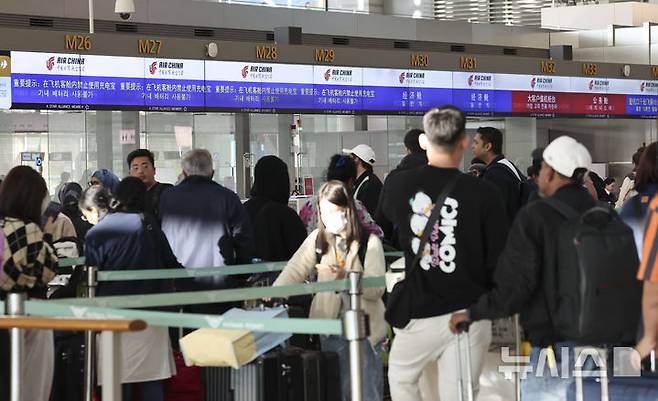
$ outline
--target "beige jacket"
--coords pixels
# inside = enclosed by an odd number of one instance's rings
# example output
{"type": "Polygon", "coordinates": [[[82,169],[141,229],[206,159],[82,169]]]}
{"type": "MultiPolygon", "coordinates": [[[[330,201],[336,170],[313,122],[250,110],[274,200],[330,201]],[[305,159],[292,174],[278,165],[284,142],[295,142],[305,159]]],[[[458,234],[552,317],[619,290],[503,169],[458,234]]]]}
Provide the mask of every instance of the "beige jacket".
{"type": "Polygon", "coordinates": [[[52,218],[48,218],[44,231],[47,235],[48,234],[52,235],[52,240],[57,241],[62,238],[69,237],[77,237],[77,235],[73,224],[69,217],[68,217],[62,213],[58,213],[57,217],[53,220],[52,218]]]}
{"type": "MultiPolygon", "coordinates": [[[[306,278],[316,267],[316,258],[315,247],[318,231],[316,228],[307,238],[290,260],[273,285],[279,286],[303,283],[306,278]]],[[[365,270],[361,265],[358,255],[358,244],[353,242],[346,259],[346,266],[348,271],[364,271],[364,277],[375,276],[383,276],[385,272],[385,262],[382,244],[378,237],[370,234],[365,260],[365,270]]],[[[384,288],[369,288],[363,290],[362,303],[364,310],[369,317],[371,331],[369,340],[373,347],[383,340],[387,332],[387,327],[384,317],[385,308],[382,299],[384,288]]],[[[315,295],[312,302],[309,317],[319,319],[338,319],[341,312],[341,295],[334,292],[322,292],[315,295]]],[[[329,266],[336,264],[335,252],[331,251],[323,255],[320,264],[329,266]]],[[[318,271],[318,282],[328,281],[332,278],[318,271]]],[[[334,237],[331,235],[327,238],[332,251],[335,245],[334,237]]]]}

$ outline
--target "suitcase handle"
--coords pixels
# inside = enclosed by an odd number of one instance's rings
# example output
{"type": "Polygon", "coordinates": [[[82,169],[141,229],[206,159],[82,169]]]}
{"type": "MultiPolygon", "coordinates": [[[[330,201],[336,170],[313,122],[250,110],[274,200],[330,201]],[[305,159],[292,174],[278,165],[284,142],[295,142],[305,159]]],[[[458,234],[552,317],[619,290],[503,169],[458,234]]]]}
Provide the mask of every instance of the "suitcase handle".
{"type": "Polygon", "coordinates": [[[466,332],[466,334],[469,330],[471,322],[463,321],[458,323],[457,323],[455,327],[458,332],[459,333],[466,332]]]}

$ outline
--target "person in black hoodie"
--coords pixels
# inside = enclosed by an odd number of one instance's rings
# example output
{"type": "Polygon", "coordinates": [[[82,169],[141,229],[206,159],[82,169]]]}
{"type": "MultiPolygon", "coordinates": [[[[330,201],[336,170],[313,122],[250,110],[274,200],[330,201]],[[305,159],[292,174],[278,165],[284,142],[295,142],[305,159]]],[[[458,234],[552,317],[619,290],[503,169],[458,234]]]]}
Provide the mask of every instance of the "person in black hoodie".
{"type": "MultiPolygon", "coordinates": [[[[452,313],[463,309],[474,302],[489,289],[498,256],[504,245],[508,225],[501,196],[491,184],[472,176],[461,173],[458,169],[469,141],[465,131],[466,118],[463,112],[451,106],[431,109],[423,118],[424,132],[420,137],[420,144],[426,150],[429,164],[416,169],[403,171],[388,179],[382,206],[384,214],[398,227],[401,246],[404,252],[408,287],[403,289],[412,292],[411,320],[406,327],[394,330],[396,335],[389,358],[389,380],[393,401],[408,401],[420,399],[418,380],[426,365],[438,363],[440,400],[454,400],[458,399],[455,340],[448,328],[448,322],[452,313]],[[426,227],[437,197],[446,185],[456,179],[456,183],[441,207],[440,216],[430,227],[426,227]],[[431,230],[429,242],[420,250],[420,238],[425,230],[431,230]],[[421,253],[419,266],[409,273],[417,252],[421,253]]],[[[473,364],[473,387],[477,393],[479,375],[491,340],[491,321],[482,321],[471,327],[470,345],[473,364]]]]}
{"type": "MultiPolygon", "coordinates": [[[[418,168],[428,163],[426,152],[420,147],[419,140],[419,136],[424,133],[421,129],[414,128],[409,130],[405,135],[404,139],[404,143],[406,150],[406,155],[400,162],[396,168],[389,173],[383,186],[385,186],[391,177],[402,171],[418,168]]],[[[382,198],[385,191],[381,190],[380,197],[374,217],[375,221],[382,229],[384,233],[384,239],[392,245],[397,247],[397,236],[394,230],[393,224],[388,220],[384,214],[381,206],[383,202],[382,198]]]]}
{"type": "Polygon", "coordinates": [[[583,181],[591,164],[591,156],[585,147],[572,138],[562,135],[546,147],[537,184],[544,198],[531,202],[519,212],[513,224],[504,250],[501,255],[495,272],[493,289],[483,294],[464,312],[454,314],[450,322],[451,331],[456,332],[456,325],[462,322],[474,322],[505,317],[520,313],[520,320],[532,349],[530,356],[530,372],[522,382],[522,399],[530,401],[539,400],[567,400],[567,390],[574,380],[571,375],[574,365],[572,339],[560,337],[552,322],[552,311],[547,307],[555,302],[555,294],[548,283],[555,282],[559,256],[558,236],[565,218],[547,202],[546,197],[555,199],[564,203],[580,214],[594,206],[596,201],[583,186],[583,181]],[[559,369],[560,373],[555,375],[547,370],[539,371],[546,361],[559,369]],[[560,359],[564,352],[569,356],[569,361],[560,359]],[[563,370],[568,365],[568,371],[563,370]]]}
{"type": "Polygon", "coordinates": [[[291,258],[305,239],[307,235],[305,226],[295,211],[288,206],[288,202],[290,191],[290,180],[287,166],[279,157],[269,155],[259,159],[254,170],[254,183],[251,189],[251,197],[244,205],[250,217],[254,227],[256,248],[255,253],[256,257],[265,261],[285,261],[291,258]]]}

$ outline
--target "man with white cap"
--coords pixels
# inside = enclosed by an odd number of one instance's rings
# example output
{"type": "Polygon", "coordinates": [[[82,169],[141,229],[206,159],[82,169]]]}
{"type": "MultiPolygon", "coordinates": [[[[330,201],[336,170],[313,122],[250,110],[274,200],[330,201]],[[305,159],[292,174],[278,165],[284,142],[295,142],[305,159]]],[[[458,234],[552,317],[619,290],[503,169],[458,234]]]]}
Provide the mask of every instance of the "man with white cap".
{"type": "Polygon", "coordinates": [[[580,143],[567,135],[556,139],[545,148],[538,180],[539,192],[544,198],[531,203],[519,211],[509,233],[505,247],[499,259],[494,275],[494,286],[465,311],[453,314],[450,323],[451,331],[457,332],[457,323],[501,318],[520,313],[521,324],[532,347],[529,374],[521,380],[522,399],[526,401],[567,399],[567,388],[574,382],[570,372],[562,372],[561,359],[563,350],[573,355],[567,338],[562,338],[553,324],[552,314],[547,305],[552,304],[556,296],[555,291],[547,291],[550,282],[556,279],[559,256],[558,241],[561,225],[567,219],[550,203],[549,198],[567,205],[580,214],[596,205],[596,201],[583,186],[584,177],[591,166],[591,157],[587,149],[580,143]],[[560,369],[560,374],[552,376],[552,369],[560,369]],[[572,379],[560,378],[564,374],[572,379]]]}
{"type": "Polygon", "coordinates": [[[354,187],[354,198],[362,202],[370,214],[374,216],[376,211],[381,190],[383,185],[379,178],[373,173],[373,166],[376,162],[375,153],[371,147],[365,144],[360,144],[351,149],[343,149],[343,152],[350,155],[355,162],[357,169],[357,178],[354,187]]]}

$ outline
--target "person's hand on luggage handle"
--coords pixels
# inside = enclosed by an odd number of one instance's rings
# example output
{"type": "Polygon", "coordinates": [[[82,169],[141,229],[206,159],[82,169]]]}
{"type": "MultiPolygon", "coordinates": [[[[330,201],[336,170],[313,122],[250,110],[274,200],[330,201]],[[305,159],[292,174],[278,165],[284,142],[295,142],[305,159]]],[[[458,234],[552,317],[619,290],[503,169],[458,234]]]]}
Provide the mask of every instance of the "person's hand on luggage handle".
{"type": "Polygon", "coordinates": [[[458,334],[462,332],[467,330],[468,325],[472,322],[470,320],[467,312],[457,312],[452,315],[449,324],[450,331],[454,334],[458,334]]]}
{"type": "Polygon", "coordinates": [[[340,266],[330,265],[316,264],[316,268],[318,271],[318,273],[323,273],[324,276],[328,276],[334,280],[343,279],[346,275],[345,269],[338,267],[340,266]]]}

